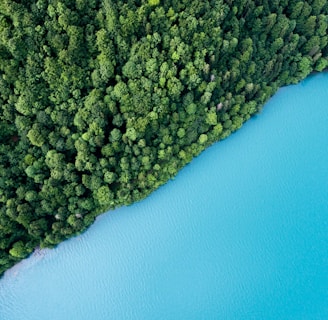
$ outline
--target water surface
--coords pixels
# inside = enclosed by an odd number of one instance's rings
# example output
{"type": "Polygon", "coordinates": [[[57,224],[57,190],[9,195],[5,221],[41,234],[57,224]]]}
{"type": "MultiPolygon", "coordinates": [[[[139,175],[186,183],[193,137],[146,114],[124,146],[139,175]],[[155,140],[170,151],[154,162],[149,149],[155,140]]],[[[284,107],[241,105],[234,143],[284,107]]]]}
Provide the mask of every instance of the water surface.
{"type": "Polygon", "coordinates": [[[309,78],[298,85],[281,89],[266,105],[263,112],[226,140],[211,147],[180,172],[176,178],[141,202],[101,216],[87,232],[60,245],[55,249],[35,254],[8,271],[0,281],[0,320],[68,319],[96,320],[217,319],[239,320],[256,319],[312,320],[328,319],[328,104],[328,74],[321,74],[309,78]]]}

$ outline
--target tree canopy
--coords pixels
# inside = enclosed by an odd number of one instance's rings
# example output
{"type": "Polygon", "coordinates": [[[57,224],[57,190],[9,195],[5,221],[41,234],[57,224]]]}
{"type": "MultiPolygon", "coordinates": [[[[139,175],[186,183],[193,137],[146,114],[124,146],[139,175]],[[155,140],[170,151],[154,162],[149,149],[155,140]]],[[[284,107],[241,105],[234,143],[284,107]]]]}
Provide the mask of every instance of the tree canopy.
{"type": "Polygon", "coordinates": [[[328,65],[328,3],[323,0],[233,0],[23,0],[1,0],[0,6],[0,274],[38,247],[51,247],[84,230],[104,211],[141,200],[172,177],[204,149],[215,142],[227,137],[253,115],[260,111],[263,105],[281,86],[296,83],[313,71],[323,71],[328,65]]]}

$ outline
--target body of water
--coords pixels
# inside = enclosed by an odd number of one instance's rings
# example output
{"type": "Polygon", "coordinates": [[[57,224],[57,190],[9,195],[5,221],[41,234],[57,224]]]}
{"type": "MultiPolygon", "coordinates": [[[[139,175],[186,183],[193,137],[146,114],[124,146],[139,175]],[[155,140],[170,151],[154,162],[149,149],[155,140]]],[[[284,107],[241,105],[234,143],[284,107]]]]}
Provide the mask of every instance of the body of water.
{"type": "Polygon", "coordinates": [[[249,121],[242,129],[224,141],[212,146],[179,173],[177,177],[142,202],[102,215],[87,232],[60,245],[54,250],[41,251],[7,271],[0,281],[0,320],[7,320],[91,320],[168,320],[172,319],[269,320],[328,320],[328,74],[321,74],[310,77],[298,85],[280,89],[264,108],[262,113],[249,121]]]}

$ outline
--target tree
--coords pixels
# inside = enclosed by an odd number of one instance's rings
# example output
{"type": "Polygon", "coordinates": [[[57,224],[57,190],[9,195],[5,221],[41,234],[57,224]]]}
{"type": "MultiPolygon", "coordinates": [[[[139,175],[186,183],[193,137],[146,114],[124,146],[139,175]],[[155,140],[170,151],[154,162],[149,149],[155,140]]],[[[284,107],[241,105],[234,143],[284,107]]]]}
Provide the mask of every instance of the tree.
{"type": "Polygon", "coordinates": [[[34,145],[40,147],[44,144],[46,140],[43,134],[44,134],[41,127],[37,124],[34,124],[32,128],[28,131],[27,136],[29,139],[32,145],[34,145]]]}
{"type": "Polygon", "coordinates": [[[108,186],[101,186],[96,192],[96,199],[102,207],[103,206],[108,207],[113,203],[114,197],[113,193],[111,191],[108,186]]]}
{"type": "Polygon", "coordinates": [[[13,244],[11,250],[10,248],[9,252],[12,257],[19,258],[24,258],[30,253],[26,248],[23,242],[24,241],[18,241],[13,244]]]}

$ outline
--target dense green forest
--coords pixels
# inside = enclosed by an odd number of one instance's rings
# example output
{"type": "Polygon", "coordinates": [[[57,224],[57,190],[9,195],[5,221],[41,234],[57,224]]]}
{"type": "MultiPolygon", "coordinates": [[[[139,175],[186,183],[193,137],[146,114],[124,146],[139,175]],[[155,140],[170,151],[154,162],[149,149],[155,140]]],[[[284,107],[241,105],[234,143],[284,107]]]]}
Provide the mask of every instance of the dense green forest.
{"type": "Polygon", "coordinates": [[[83,231],[104,211],[140,200],[171,178],[194,157],[211,144],[228,136],[259,110],[280,86],[296,83],[314,71],[321,71],[328,66],[328,5],[326,0],[164,0],[1,0],[0,5],[0,207],[0,274],[37,248],[52,247],[64,240],[83,231]]]}

